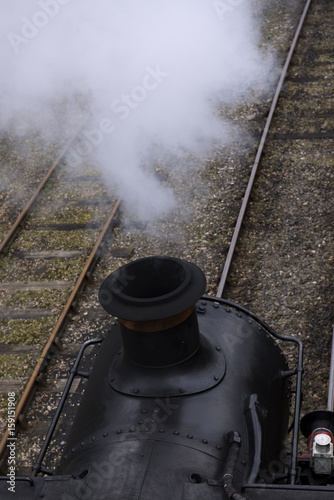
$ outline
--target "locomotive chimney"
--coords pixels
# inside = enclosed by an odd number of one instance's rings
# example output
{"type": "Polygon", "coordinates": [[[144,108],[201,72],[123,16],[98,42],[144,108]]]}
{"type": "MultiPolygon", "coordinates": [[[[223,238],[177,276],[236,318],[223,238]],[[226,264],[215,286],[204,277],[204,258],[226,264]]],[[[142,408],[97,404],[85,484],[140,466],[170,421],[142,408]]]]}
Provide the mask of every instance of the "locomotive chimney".
{"type": "Polygon", "coordinates": [[[195,265],[187,261],[169,257],[155,256],[136,260],[120,268],[108,276],[101,286],[99,296],[100,302],[104,309],[119,319],[124,352],[128,359],[137,364],[154,367],[170,366],[181,363],[192,356],[200,346],[200,338],[195,304],[205,291],[206,281],[203,272],[195,265]]]}

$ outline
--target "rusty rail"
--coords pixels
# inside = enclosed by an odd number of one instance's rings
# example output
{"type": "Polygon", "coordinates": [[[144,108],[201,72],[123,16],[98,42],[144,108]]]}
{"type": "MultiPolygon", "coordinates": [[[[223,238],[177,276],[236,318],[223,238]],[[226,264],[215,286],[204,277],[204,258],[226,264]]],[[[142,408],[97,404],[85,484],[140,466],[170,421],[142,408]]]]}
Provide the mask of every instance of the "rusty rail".
{"type": "Polygon", "coordinates": [[[85,118],[67,142],[65,146],[56,159],[50,168],[29,200],[24,207],[21,212],[1,243],[0,244],[0,254],[7,252],[9,247],[15,238],[19,230],[23,225],[40,193],[67,152],[73,142],[78,135],[84,124],[88,120],[85,118]]]}
{"type": "MultiPolygon", "coordinates": [[[[17,432],[23,417],[33,397],[37,387],[38,377],[45,367],[48,362],[48,356],[52,346],[61,333],[66,324],[70,310],[79,291],[83,288],[86,278],[96,265],[98,258],[98,253],[105,237],[114,219],[121,202],[119,198],[115,203],[111,212],[99,236],[71,293],[66,304],[63,309],[39,359],[20,399],[16,408],[15,419],[15,431],[17,432]]],[[[8,427],[0,443],[0,464],[2,464],[6,457],[7,447],[7,442],[9,435],[8,427]]]]}

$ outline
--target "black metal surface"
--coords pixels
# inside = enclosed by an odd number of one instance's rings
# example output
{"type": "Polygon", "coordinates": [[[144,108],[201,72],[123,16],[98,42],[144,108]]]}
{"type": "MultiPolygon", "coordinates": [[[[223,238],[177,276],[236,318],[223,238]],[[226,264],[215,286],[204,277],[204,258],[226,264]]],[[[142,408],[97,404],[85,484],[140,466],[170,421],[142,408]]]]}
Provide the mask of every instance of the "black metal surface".
{"type": "MultiPolygon", "coordinates": [[[[223,477],[230,446],[225,436],[234,429],[241,434],[240,455],[235,464],[233,483],[238,492],[254,470],[254,456],[260,457],[261,462],[255,464],[258,474],[270,469],[270,464],[280,456],[286,431],[289,406],[288,393],[288,380],[281,375],[288,368],[283,355],[268,333],[248,316],[211,301],[201,301],[198,319],[201,338],[210,339],[206,347],[214,352],[218,363],[225,358],[226,374],[215,386],[195,394],[151,397],[123,394],[110,387],[109,376],[110,366],[122,348],[120,329],[115,327],[103,342],[56,475],[51,478],[37,478],[34,488],[18,485],[15,497],[19,499],[39,498],[41,494],[49,500],[62,498],[71,499],[95,498],[113,500],[130,499],[147,500],[228,500],[223,488],[223,477]],[[261,427],[261,438],[257,437],[249,417],[252,412],[254,421],[261,427]]],[[[150,368],[151,373],[162,385],[170,375],[170,368],[150,368]]],[[[140,380],[142,367],[133,364],[132,381],[140,380]]],[[[194,385],[201,383],[194,371],[188,374],[194,385]]]]}
{"type": "Polygon", "coordinates": [[[252,394],[249,398],[248,403],[246,403],[245,418],[248,431],[248,435],[249,445],[253,451],[252,468],[247,479],[248,483],[252,483],[256,481],[258,476],[258,472],[261,466],[261,457],[263,442],[263,416],[262,419],[262,426],[261,423],[261,415],[258,409],[261,408],[260,403],[256,394],[252,394]]]}
{"type": "Polygon", "coordinates": [[[329,430],[334,435],[334,412],[327,410],[316,410],[307,414],[301,419],[300,428],[301,431],[306,438],[310,436],[315,429],[325,429],[329,430]]]}
{"type": "Polygon", "coordinates": [[[244,490],[250,500],[328,500],[333,500],[334,496],[334,486],[325,486],[323,487],[291,485],[272,485],[264,484],[260,486],[247,486],[244,490]]]}
{"type": "Polygon", "coordinates": [[[226,494],[227,498],[235,500],[247,500],[241,494],[235,487],[233,482],[234,480],[234,474],[239,456],[239,454],[241,443],[241,438],[239,433],[235,431],[231,431],[226,437],[228,441],[229,450],[226,462],[226,466],[223,477],[223,482],[224,490],[226,494]]]}
{"type": "Polygon", "coordinates": [[[291,484],[295,483],[297,475],[297,463],[298,441],[299,426],[302,398],[302,385],[303,363],[303,345],[300,339],[293,337],[280,335],[255,314],[239,305],[222,298],[205,296],[205,299],[219,303],[237,310],[247,315],[254,320],[266,330],[273,337],[283,341],[295,343],[298,348],[298,355],[297,366],[295,370],[288,370],[282,375],[285,377],[289,377],[293,375],[297,375],[296,383],[294,413],[292,447],[290,472],[291,484]]]}
{"type": "Polygon", "coordinates": [[[101,287],[99,295],[100,302],[106,311],[119,318],[135,321],[150,321],[172,316],[184,311],[196,303],[205,291],[206,281],[204,274],[197,266],[184,260],[174,258],[157,256],[139,259],[120,268],[105,279],[101,287]]]}
{"type": "MultiPolygon", "coordinates": [[[[210,339],[207,345],[214,353],[216,361],[225,359],[226,375],[212,387],[193,394],[185,394],[177,382],[174,387],[182,390],[172,395],[144,396],[139,392],[132,395],[123,394],[111,387],[109,378],[110,367],[121,350],[121,337],[119,329],[115,327],[104,341],[87,386],[86,392],[63,455],[58,474],[80,474],[85,470],[91,470],[92,463],[104,463],[113,452],[118,454],[111,462],[124,464],[125,470],[129,459],[135,479],[120,474],[117,467],[111,470],[109,480],[118,486],[108,499],[131,498],[151,500],[153,490],[155,499],[180,499],[196,487],[188,486],[190,474],[197,474],[204,477],[210,491],[220,491],[219,496],[223,499],[222,479],[229,447],[225,437],[231,430],[238,430],[243,440],[235,472],[234,483],[239,490],[253,469],[253,457],[260,454],[261,462],[257,468],[267,470],[270,463],[280,455],[287,428],[289,405],[288,380],[281,375],[287,368],[285,358],[268,333],[246,315],[229,309],[210,301],[201,301],[203,311],[198,316],[201,338],[210,339]],[[251,395],[257,394],[257,417],[262,429],[261,440],[254,441],[254,430],[248,422],[251,395]],[[129,457],[128,447],[134,446],[135,451],[138,462],[133,462],[129,457]],[[148,445],[152,446],[151,457],[145,469],[144,465],[148,445]],[[133,488],[137,488],[140,483],[140,497],[133,488]],[[255,447],[262,447],[257,453],[255,447]]],[[[169,368],[149,368],[156,387],[174,381],[169,368]]],[[[144,368],[133,364],[130,380],[135,384],[140,384],[144,368]]],[[[195,390],[201,382],[201,376],[193,370],[187,374],[195,390]]],[[[184,365],[191,366],[189,359],[184,365]]],[[[186,381],[186,368],[183,376],[186,381]]]]}
{"type": "MultiPolygon", "coordinates": [[[[102,284],[99,295],[102,306],[109,312],[119,317],[124,351],[124,356],[132,362],[141,365],[158,367],[169,366],[181,363],[191,357],[199,350],[200,344],[197,316],[194,310],[194,305],[205,290],[206,281],[203,273],[198,267],[186,261],[174,258],[157,256],[137,260],[122,267],[110,275],[102,284]]],[[[117,372],[112,376],[117,379],[117,372]]]]}
{"type": "MultiPolygon", "coordinates": [[[[139,366],[131,362],[125,354],[121,350],[115,358],[111,365],[109,373],[109,380],[112,388],[124,394],[140,396],[157,397],[176,396],[194,394],[211,388],[218,384],[224,377],[226,366],[225,357],[220,346],[220,339],[219,332],[213,331],[201,336],[200,341],[200,346],[194,355],[180,363],[162,369],[139,366]]],[[[111,335],[116,335],[119,327],[115,326],[111,332],[111,335]]]]}
{"type": "Polygon", "coordinates": [[[140,365],[158,367],[169,366],[178,364],[190,358],[199,350],[200,344],[200,338],[197,317],[195,310],[193,310],[189,317],[170,328],[156,330],[152,328],[153,331],[143,331],[127,328],[124,324],[120,324],[124,354],[125,357],[132,362],[140,365]]]}
{"type": "MultiPolygon", "coordinates": [[[[6,481],[0,479],[0,495],[2,499],[13,498],[17,500],[35,500],[43,498],[50,500],[81,500],[94,499],[109,500],[113,497],[117,500],[124,500],[124,498],[146,500],[229,500],[223,491],[222,481],[214,481],[194,473],[195,477],[203,477],[202,482],[195,482],[188,476],[182,486],[180,496],[163,496],[163,486],[152,497],[152,492],[144,491],[142,496],[122,497],[115,494],[111,497],[106,491],[113,491],[113,486],[108,479],[107,473],[108,469],[105,467],[100,470],[93,468],[90,475],[83,478],[75,477],[71,475],[44,478],[40,477],[34,478],[34,483],[32,487],[29,482],[17,480],[16,484],[15,493],[8,493],[6,481]]],[[[273,485],[264,484],[255,486],[248,486],[241,492],[249,500],[332,500],[334,496],[334,486],[315,487],[311,486],[273,485]]],[[[168,471],[165,471],[164,476],[168,482],[168,471]]],[[[194,470],[198,467],[195,462],[194,470]]],[[[119,477],[123,479],[123,474],[119,477]]]]}

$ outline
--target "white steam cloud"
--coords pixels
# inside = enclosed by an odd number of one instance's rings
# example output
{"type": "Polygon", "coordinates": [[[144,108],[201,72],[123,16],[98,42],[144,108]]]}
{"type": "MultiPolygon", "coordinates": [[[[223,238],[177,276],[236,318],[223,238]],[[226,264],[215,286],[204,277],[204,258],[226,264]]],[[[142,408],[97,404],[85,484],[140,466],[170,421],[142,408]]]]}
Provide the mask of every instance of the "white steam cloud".
{"type": "Polygon", "coordinates": [[[69,116],[77,112],[78,96],[84,96],[92,116],[81,131],[81,141],[72,146],[68,156],[68,163],[79,165],[88,159],[101,167],[111,185],[117,186],[118,192],[139,215],[147,218],[167,213],[176,205],[172,191],[160,186],[156,177],[145,167],[168,150],[175,155],[189,153],[200,155],[208,151],[212,144],[225,144],[230,131],[228,123],[218,116],[217,102],[240,97],[269,77],[273,60],[258,48],[259,34],[252,12],[252,0],[94,0],[0,0],[0,34],[1,38],[0,67],[0,132],[11,126],[18,129],[33,123],[34,127],[46,131],[59,102],[67,102],[69,116]]]}

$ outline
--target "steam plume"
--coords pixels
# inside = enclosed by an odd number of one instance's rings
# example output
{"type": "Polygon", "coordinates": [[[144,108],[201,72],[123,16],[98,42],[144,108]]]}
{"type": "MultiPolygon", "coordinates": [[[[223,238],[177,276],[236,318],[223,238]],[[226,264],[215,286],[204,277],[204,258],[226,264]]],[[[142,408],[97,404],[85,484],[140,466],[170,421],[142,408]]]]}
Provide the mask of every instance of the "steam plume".
{"type": "Polygon", "coordinates": [[[206,153],[214,145],[224,144],[231,130],[228,122],[218,117],[217,102],[242,97],[255,85],[262,83],[270,73],[272,60],[258,48],[259,34],[252,12],[252,0],[94,0],[17,0],[9,3],[5,0],[0,0],[1,68],[7,68],[0,75],[0,132],[11,126],[18,130],[32,125],[46,133],[57,114],[57,105],[67,103],[68,118],[82,115],[78,102],[83,99],[90,112],[90,121],[85,124],[80,141],[69,150],[68,163],[78,166],[88,160],[98,164],[126,202],[141,216],[147,218],[168,213],[176,203],[171,189],[162,188],[157,180],[145,167],[156,159],[161,152],[171,151],[177,156],[187,152],[198,155],[206,153]]]}

